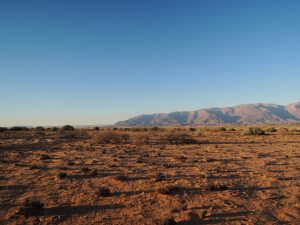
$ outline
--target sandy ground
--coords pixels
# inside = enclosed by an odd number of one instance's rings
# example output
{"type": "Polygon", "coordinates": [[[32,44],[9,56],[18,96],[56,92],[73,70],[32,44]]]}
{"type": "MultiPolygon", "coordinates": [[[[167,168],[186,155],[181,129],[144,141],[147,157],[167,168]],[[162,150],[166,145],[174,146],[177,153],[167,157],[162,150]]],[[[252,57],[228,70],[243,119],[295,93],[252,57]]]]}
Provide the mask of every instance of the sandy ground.
{"type": "Polygon", "coordinates": [[[283,135],[275,133],[262,136],[242,136],[240,131],[204,131],[202,137],[197,137],[202,143],[181,145],[122,143],[124,144],[93,144],[89,139],[69,138],[62,138],[58,132],[42,132],[29,131],[25,132],[5,132],[0,134],[0,224],[149,224],[168,224],[166,220],[172,218],[179,224],[300,224],[300,204],[300,135],[283,135]],[[20,209],[27,198],[36,199],[44,204],[44,208],[37,215],[29,216],[20,215],[20,209]],[[100,187],[106,187],[111,191],[107,197],[99,195],[100,187]],[[59,173],[66,173],[68,177],[58,178],[59,173]],[[51,159],[41,159],[42,154],[47,154],[51,159]],[[163,187],[176,187],[164,192],[163,187]],[[159,178],[157,174],[161,172],[163,176],[159,178]],[[83,172],[84,166],[89,168],[83,172]],[[68,163],[73,161],[75,165],[68,163]]]}

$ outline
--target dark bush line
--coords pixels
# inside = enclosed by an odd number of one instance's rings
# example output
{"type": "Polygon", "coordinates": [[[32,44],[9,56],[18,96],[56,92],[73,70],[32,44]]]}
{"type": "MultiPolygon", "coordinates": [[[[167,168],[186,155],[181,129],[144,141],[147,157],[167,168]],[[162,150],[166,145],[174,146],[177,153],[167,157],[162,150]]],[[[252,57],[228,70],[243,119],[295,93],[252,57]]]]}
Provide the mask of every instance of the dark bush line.
{"type": "Polygon", "coordinates": [[[15,127],[11,127],[10,130],[11,131],[30,131],[30,129],[26,127],[18,126],[13,126],[15,127]]]}

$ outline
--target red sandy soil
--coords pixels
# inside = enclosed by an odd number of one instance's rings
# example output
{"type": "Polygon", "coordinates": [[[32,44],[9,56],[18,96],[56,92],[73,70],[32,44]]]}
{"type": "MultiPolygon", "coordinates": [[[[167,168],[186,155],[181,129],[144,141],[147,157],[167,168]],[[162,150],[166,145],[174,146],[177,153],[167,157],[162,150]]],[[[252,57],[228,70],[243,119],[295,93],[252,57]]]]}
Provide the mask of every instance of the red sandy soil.
{"type": "MultiPolygon", "coordinates": [[[[149,224],[163,224],[166,219],[172,218],[179,224],[300,224],[299,209],[300,179],[300,134],[291,135],[274,133],[262,136],[243,136],[240,131],[217,131],[204,129],[204,135],[197,138],[201,143],[180,145],[159,143],[142,144],[133,142],[116,144],[95,144],[88,138],[64,137],[58,132],[49,131],[43,132],[30,131],[18,132],[4,132],[0,134],[0,224],[149,224]],[[27,198],[39,200],[45,206],[37,215],[25,216],[18,213],[27,198]],[[99,187],[108,187],[111,193],[108,197],[98,195],[99,187]],[[171,186],[177,187],[169,193],[164,193],[160,189],[171,186]],[[213,189],[212,184],[223,185],[225,190],[213,189]],[[160,181],[155,181],[159,171],[165,175],[160,181]],[[67,177],[62,179],[57,176],[62,172],[67,173],[67,177]],[[40,159],[43,154],[50,156],[48,160],[40,159]],[[85,173],[81,170],[87,166],[90,170],[85,173]],[[97,175],[92,176],[92,170],[97,170],[97,175]],[[69,161],[73,161],[76,165],[68,165],[69,161]],[[29,168],[34,164],[38,168],[29,168]]],[[[146,135],[152,136],[158,134],[148,131],[146,135]]],[[[88,131],[92,134],[103,131],[88,131]]]]}

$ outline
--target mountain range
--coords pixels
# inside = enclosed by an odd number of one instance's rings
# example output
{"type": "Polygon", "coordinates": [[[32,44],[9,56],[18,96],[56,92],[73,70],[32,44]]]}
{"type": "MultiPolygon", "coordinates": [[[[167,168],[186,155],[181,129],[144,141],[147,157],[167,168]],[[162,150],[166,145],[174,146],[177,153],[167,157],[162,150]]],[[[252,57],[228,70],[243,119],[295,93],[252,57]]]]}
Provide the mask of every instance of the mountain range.
{"type": "Polygon", "coordinates": [[[238,105],[233,107],[213,108],[202,109],[190,112],[186,111],[180,112],[163,113],[153,114],[147,114],[134,117],[124,121],[117,122],[115,126],[159,126],[182,125],[211,125],[234,124],[268,124],[291,123],[300,123],[300,102],[285,106],[273,104],[262,104],[264,103],[238,105]]]}

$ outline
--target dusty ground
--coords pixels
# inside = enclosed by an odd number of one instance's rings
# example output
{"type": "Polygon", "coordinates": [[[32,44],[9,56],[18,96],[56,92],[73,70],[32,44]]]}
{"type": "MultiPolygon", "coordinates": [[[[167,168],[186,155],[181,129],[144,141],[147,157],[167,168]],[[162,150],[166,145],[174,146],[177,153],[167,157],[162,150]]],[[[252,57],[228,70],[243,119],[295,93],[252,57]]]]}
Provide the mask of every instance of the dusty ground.
{"type": "MultiPolygon", "coordinates": [[[[300,133],[292,135],[274,133],[262,136],[242,136],[240,131],[217,131],[203,128],[203,135],[196,138],[202,143],[177,145],[155,143],[145,144],[132,143],[110,144],[93,144],[88,138],[64,137],[57,132],[48,131],[44,132],[29,131],[25,132],[8,132],[0,133],[0,224],[150,224],[163,224],[166,219],[172,218],[179,224],[300,224],[299,209],[300,179],[300,133]],[[44,204],[43,210],[36,215],[27,217],[18,213],[28,197],[36,199],[44,204]],[[99,187],[108,187],[111,193],[108,197],[98,195],[99,187]],[[161,192],[162,187],[177,187],[169,193],[161,192]],[[156,182],[159,171],[166,176],[156,182]],[[68,173],[66,178],[58,178],[59,173],[68,173]],[[213,189],[213,185],[223,185],[223,189],[213,189]],[[49,155],[51,159],[40,159],[43,154],[49,155]],[[99,173],[91,175],[94,169],[99,173]],[[82,171],[87,166],[90,170],[82,171]],[[71,160],[75,165],[68,164],[71,160]]],[[[143,132],[150,136],[154,136],[161,131],[143,132]]],[[[88,131],[93,134],[102,131],[88,131]]]]}

